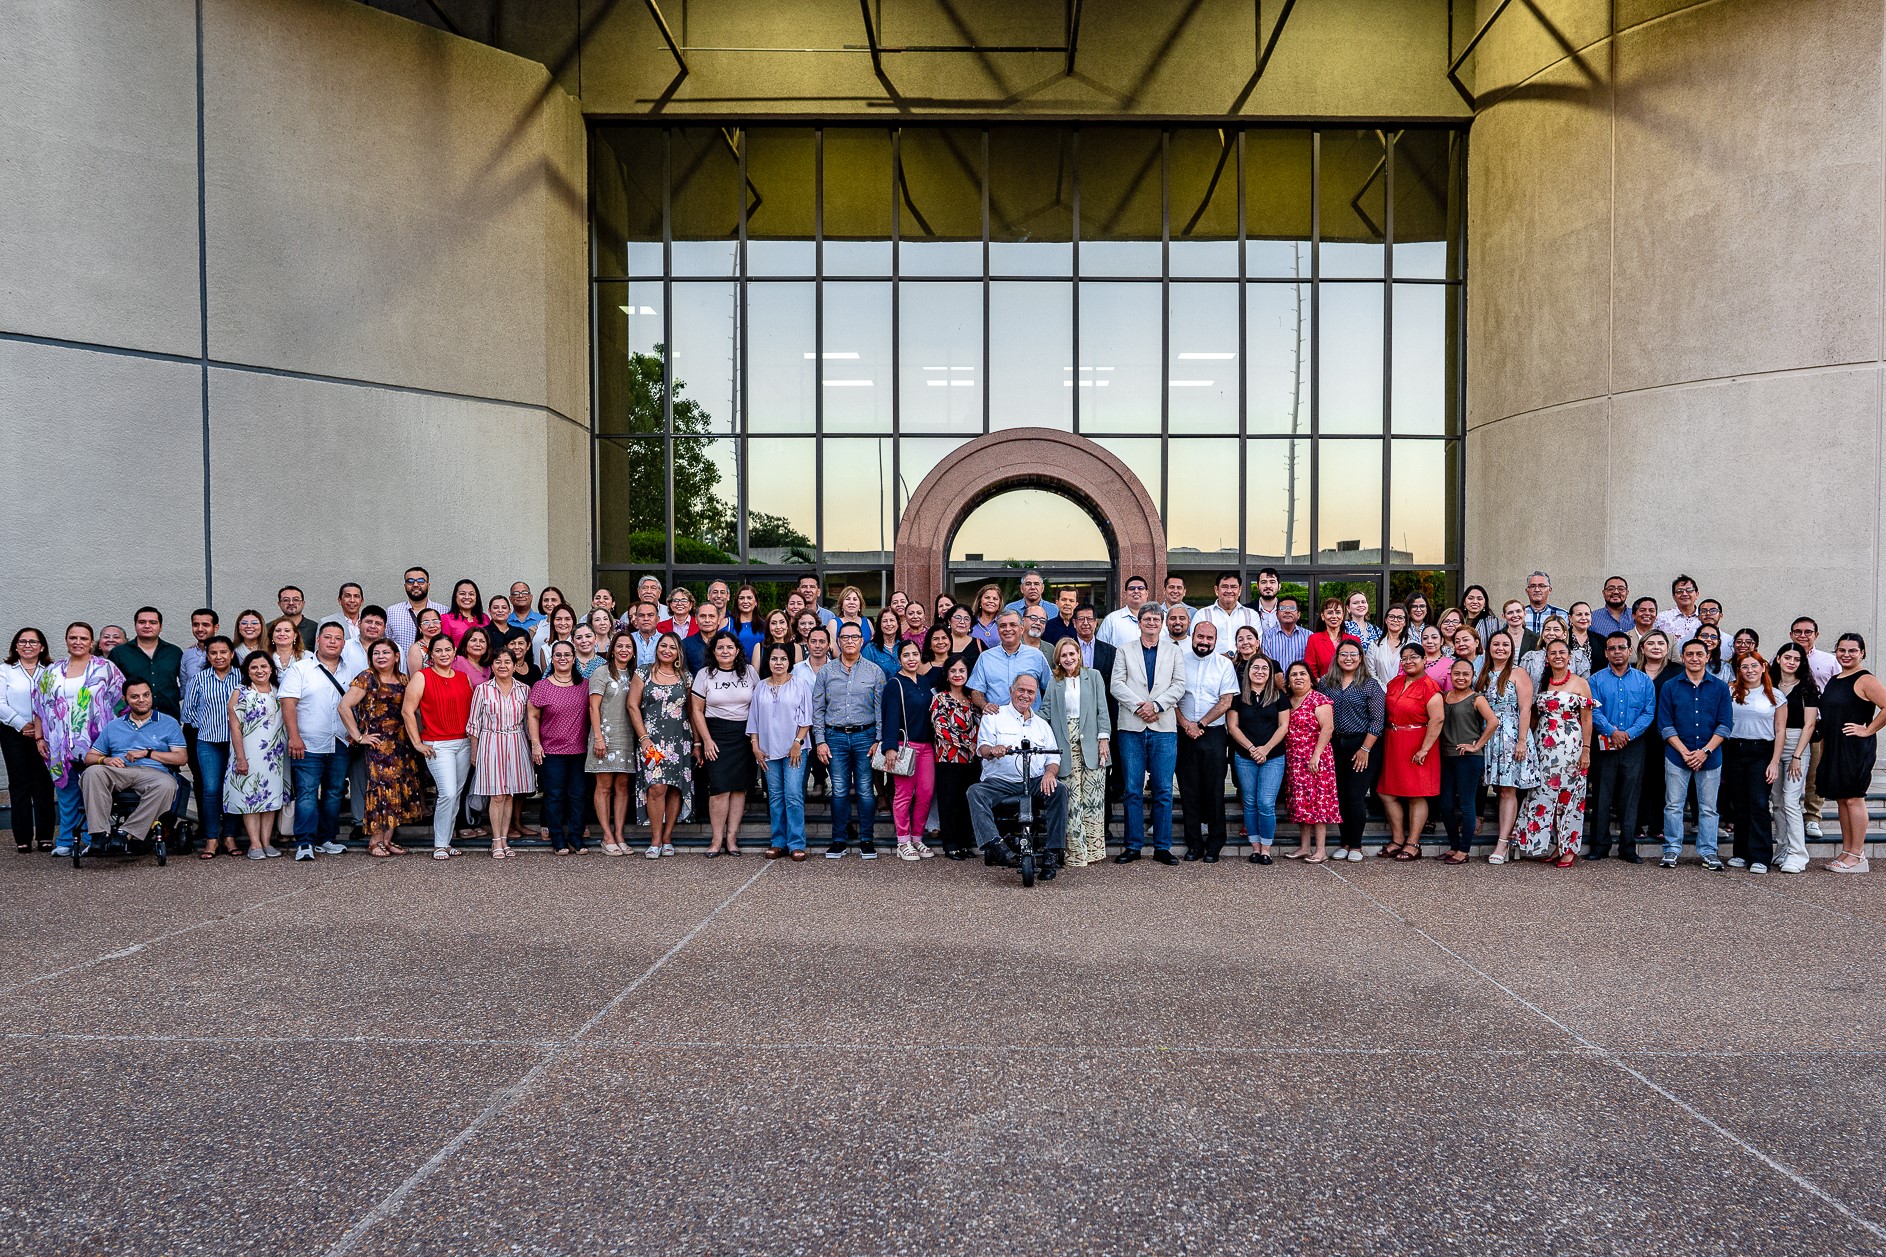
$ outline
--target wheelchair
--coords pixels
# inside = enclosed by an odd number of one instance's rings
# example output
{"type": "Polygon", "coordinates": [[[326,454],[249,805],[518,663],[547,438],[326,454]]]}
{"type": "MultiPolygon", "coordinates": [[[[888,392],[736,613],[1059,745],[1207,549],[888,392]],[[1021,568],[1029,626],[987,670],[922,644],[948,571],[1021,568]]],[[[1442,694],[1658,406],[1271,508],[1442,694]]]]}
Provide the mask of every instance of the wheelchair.
{"type": "MultiPolygon", "coordinates": [[[[1019,800],[995,804],[992,810],[998,835],[1007,850],[1010,861],[1019,869],[1023,887],[1033,887],[1038,880],[1052,880],[1055,874],[1056,853],[1048,847],[1050,835],[1047,819],[1036,812],[1032,793],[1025,791],[1019,800]]],[[[1030,772],[1034,750],[1030,742],[1024,739],[1014,753],[1020,760],[1021,779],[1025,782],[1033,780],[1030,772]]]]}
{"type": "Polygon", "coordinates": [[[168,811],[160,816],[148,834],[138,835],[127,832],[124,827],[139,803],[138,794],[132,790],[114,790],[104,847],[89,846],[83,840],[73,845],[72,864],[75,869],[81,867],[85,855],[119,855],[137,858],[147,854],[153,855],[159,867],[166,866],[170,850],[187,851],[194,842],[197,823],[184,814],[192,793],[189,781],[179,775],[175,796],[168,811]]]}

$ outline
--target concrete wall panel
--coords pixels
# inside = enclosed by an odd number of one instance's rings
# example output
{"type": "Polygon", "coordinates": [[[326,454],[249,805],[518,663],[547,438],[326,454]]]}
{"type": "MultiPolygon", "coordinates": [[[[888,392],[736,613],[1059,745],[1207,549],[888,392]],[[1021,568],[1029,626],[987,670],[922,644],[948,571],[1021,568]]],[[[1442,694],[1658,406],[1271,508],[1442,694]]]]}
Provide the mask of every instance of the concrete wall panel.
{"type": "MultiPolygon", "coordinates": [[[[1603,74],[1609,56],[1602,43],[1609,34],[1611,0],[1535,0],[1510,6],[1486,35],[1462,73],[1477,95],[1485,97],[1516,85],[1568,56],[1585,57],[1596,73],[1603,74]]],[[[1492,16],[1500,0],[1480,0],[1470,29],[1463,14],[1456,29],[1454,43],[1457,50],[1492,16]]]]}
{"type": "Polygon", "coordinates": [[[198,365],[0,340],[0,444],[20,459],[9,478],[7,540],[0,563],[0,625],[7,639],[22,623],[41,627],[57,647],[66,622],[77,619],[128,624],[131,611],[144,602],[157,606],[187,637],[187,615],[204,597],[200,384],[198,365]]]}
{"type": "Polygon", "coordinates": [[[1525,573],[1540,566],[1552,573],[1558,605],[1594,597],[1605,575],[1604,519],[1615,506],[1608,483],[1588,479],[1579,469],[1605,466],[1610,440],[1610,400],[1603,398],[1546,411],[1529,413],[1472,430],[1467,437],[1467,499],[1474,514],[1465,542],[1465,583],[1484,583],[1496,601],[1523,595],[1525,573]]]}
{"type": "Polygon", "coordinates": [[[199,353],[194,5],[191,0],[145,0],[139,3],[100,4],[84,0],[39,0],[0,7],[0,250],[0,330],[182,355],[199,353]]]}
{"type": "Polygon", "coordinates": [[[583,182],[575,104],[534,63],[341,0],[208,0],[205,38],[211,349],[222,360],[545,405],[554,355],[560,397],[569,398],[563,350],[546,355],[548,330],[568,324],[558,301],[582,302],[580,291],[564,287],[569,252],[581,257],[583,182]]]}
{"type": "Polygon", "coordinates": [[[1880,341],[1881,161],[1881,11],[1877,0],[1743,0],[1697,8],[1618,37],[1617,143],[1616,388],[1629,389],[1750,372],[1875,359],[1880,341]]]}
{"type": "Polygon", "coordinates": [[[470,576],[486,591],[520,578],[539,585],[549,568],[544,513],[547,419],[569,429],[573,426],[534,408],[219,369],[212,372],[212,524],[217,602],[226,615],[247,605],[270,611],[280,584],[301,584],[311,609],[326,614],[342,580],[360,581],[371,602],[399,598],[402,568],[415,562],[431,570],[440,602],[458,577],[470,576]]]}
{"type": "Polygon", "coordinates": [[[1470,146],[1469,198],[1468,421],[1469,427],[1540,407],[1605,393],[1610,371],[1610,213],[1606,195],[1612,173],[1609,86],[1592,87],[1577,69],[1560,65],[1485,112],[1476,123],[1470,146]]]}
{"type": "MultiPolygon", "coordinates": [[[[547,540],[548,580],[562,588],[571,599],[586,598],[592,581],[591,444],[588,432],[554,415],[546,415],[545,457],[545,481],[541,495],[545,513],[542,526],[547,540]]],[[[530,582],[536,587],[545,578],[541,575],[530,582]]]]}
{"type": "Polygon", "coordinates": [[[1695,577],[1703,593],[1723,600],[1726,625],[1756,627],[1766,648],[1782,641],[1793,615],[1813,614],[1832,631],[1870,627],[1875,602],[1881,373],[1871,367],[1750,379],[1616,396],[1609,464],[1612,483],[1644,490],[1615,494],[1608,512],[1606,542],[1612,564],[1668,606],[1668,583],[1680,569],[1695,577]]]}

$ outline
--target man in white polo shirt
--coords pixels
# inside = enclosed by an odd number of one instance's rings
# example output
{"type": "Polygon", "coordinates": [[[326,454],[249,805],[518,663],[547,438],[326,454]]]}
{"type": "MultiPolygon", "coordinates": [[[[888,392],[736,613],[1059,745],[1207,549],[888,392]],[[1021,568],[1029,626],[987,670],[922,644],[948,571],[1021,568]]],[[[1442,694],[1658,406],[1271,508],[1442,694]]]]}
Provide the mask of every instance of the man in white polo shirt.
{"type": "Polygon", "coordinates": [[[1266,626],[1262,616],[1254,609],[1240,603],[1241,582],[1236,572],[1220,572],[1215,583],[1216,601],[1198,610],[1192,615],[1190,623],[1194,629],[1201,623],[1210,623],[1216,631],[1215,638],[1220,654],[1234,655],[1236,634],[1239,628],[1249,626],[1258,634],[1260,642],[1266,626]]]}
{"type": "Polygon", "coordinates": [[[317,851],[334,856],[346,851],[337,841],[342,790],[348,776],[349,750],[339,712],[340,703],[359,668],[342,659],[346,635],[340,624],[328,623],[319,627],[313,656],[304,656],[288,668],[279,687],[295,793],[297,841],[296,861],[313,860],[317,851]]]}

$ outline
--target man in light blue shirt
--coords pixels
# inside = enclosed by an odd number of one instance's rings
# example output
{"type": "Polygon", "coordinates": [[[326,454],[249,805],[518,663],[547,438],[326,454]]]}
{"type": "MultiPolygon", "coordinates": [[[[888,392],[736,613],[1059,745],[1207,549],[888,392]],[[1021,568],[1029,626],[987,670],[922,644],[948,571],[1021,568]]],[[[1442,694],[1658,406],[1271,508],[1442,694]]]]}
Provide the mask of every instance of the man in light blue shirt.
{"type": "Polygon", "coordinates": [[[1029,610],[1038,607],[1045,607],[1047,618],[1050,623],[1059,617],[1059,610],[1051,603],[1044,603],[1045,580],[1039,571],[1029,570],[1023,576],[1020,583],[1022,597],[1009,603],[1004,610],[1015,611],[1025,616],[1029,610]]]}
{"type": "Polygon", "coordinates": [[[1551,603],[1549,597],[1552,586],[1549,575],[1543,571],[1535,570],[1529,574],[1526,583],[1525,629],[1535,634],[1541,632],[1545,621],[1556,616],[1569,624],[1569,614],[1567,610],[1551,603]]]}
{"type": "Polygon", "coordinates": [[[1648,732],[1656,716],[1656,687],[1647,675],[1629,664],[1632,646],[1629,634],[1618,630],[1604,638],[1604,657],[1609,666],[1593,672],[1588,680],[1593,697],[1593,749],[1590,770],[1592,804],[1588,812],[1587,849],[1589,859],[1607,859],[1611,846],[1610,826],[1614,810],[1617,816],[1619,855],[1626,863],[1642,863],[1636,852],[1633,832],[1646,756],[1640,739],[1648,732]]]}
{"type": "Polygon", "coordinates": [[[532,603],[530,586],[526,582],[518,581],[511,586],[509,593],[510,600],[513,610],[509,620],[509,626],[529,632],[534,631],[537,626],[544,621],[545,616],[536,610],[532,603]]]}
{"type": "Polygon", "coordinates": [[[1263,652],[1279,670],[1287,669],[1290,664],[1304,659],[1311,635],[1299,622],[1300,610],[1297,600],[1292,596],[1284,595],[1277,600],[1277,627],[1263,631],[1261,642],[1263,652]]]}
{"type": "Polygon", "coordinates": [[[168,812],[179,797],[176,769],[186,762],[187,752],[183,729],[174,717],[154,710],[154,694],[150,683],[140,678],[126,681],[123,692],[126,714],[109,722],[84,756],[81,785],[90,842],[80,852],[104,844],[115,790],[135,790],[139,801],[125,824],[125,833],[141,840],[161,816],[168,812]]]}
{"type": "Polygon", "coordinates": [[[1603,586],[1602,605],[1593,611],[1590,631],[1602,640],[1617,632],[1629,633],[1633,620],[1630,608],[1628,582],[1622,576],[1611,576],[1606,579],[1603,586]]]}
{"type": "Polygon", "coordinates": [[[1006,609],[997,616],[998,646],[981,652],[968,683],[970,695],[979,711],[1009,704],[1009,688],[1015,677],[1025,673],[1034,676],[1038,684],[1038,693],[1046,689],[1050,671],[1045,655],[1040,650],[1022,643],[1021,614],[1012,609],[1006,609]]]}

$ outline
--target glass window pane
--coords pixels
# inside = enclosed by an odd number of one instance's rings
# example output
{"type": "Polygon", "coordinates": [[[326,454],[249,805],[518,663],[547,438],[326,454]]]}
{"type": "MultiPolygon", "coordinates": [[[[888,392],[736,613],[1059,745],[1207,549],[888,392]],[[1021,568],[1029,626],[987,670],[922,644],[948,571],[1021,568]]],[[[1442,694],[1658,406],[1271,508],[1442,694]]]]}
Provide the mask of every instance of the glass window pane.
{"type": "Polygon", "coordinates": [[[1168,155],[1170,187],[1170,273],[1175,276],[1236,276],[1238,272],[1237,247],[1237,201],[1238,179],[1235,131],[1182,127],[1170,133],[1168,155]]]}
{"type": "Polygon", "coordinates": [[[1422,593],[1427,599],[1431,608],[1439,609],[1455,604],[1457,579],[1454,574],[1443,571],[1407,571],[1390,573],[1390,602],[1404,602],[1416,592],[1422,593]]]}
{"type": "Polygon", "coordinates": [[[677,128],[672,133],[672,205],[673,267],[676,274],[732,277],[735,273],[740,207],[739,161],[731,131],[715,127],[677,128]]]}
{"type": "Polygon", "coordinates": [[[1383,133],[1372,130],[1328,131],[1320,133],[1320,234],[1319,273],[1323,278],[1342,277],[1378,278],[1384,275],[1386,214],[1385,150],[1383,133]]]}
{"type": "Polygon", "coordinates": [[[1378,440],[1322,440],[1317,443],[1318,526],[1316,562],[1326,564],[1377,564],[1381,563],[1382,514],[1382,442],[1378,440]]]}
{"type": "Polygon", "coordinates": [[[754,282],[747,287],[749,337],[747,348],[747,418],[750,432],[812,432],[816,429],[815,292],[813,284],[754,282]]]}
{"type": "Polygon", "coordinates": [[[657,433],[662,431],[662,371],[660,354],[664,338],[662,283],[649,282],[597,284],[595,289],[597,350],[597,407],[595,426],[598,433],[657,433]]]}
{"type": "Polygon", "coordinates": [[[595,274],[602,276],[660,277],[662,269],[661,252],[663,199],[662,176],[666,141],[663,130],[653,127],[608,127],[597,129],[591,148],[590,182],[592,214],[596,227],[595,274]]]}
{"type": "MultiPolygon", "coordinates": [[[[841,592],[848,587],[855,587],[860,590],[867,613],[882,607],[888,602],[889,573],[886,569],[874,568],[858,570],[839,570],[827,569],[824,582],[824,605],[834,612],[838,611],[841,592]]],[[[834,556],[827,554],[828,561],[834,556]]]]}
{"type": "Polygon", "coordinates": [[[979,130],[956,128],[906,128],[899,139],[899,212],[900,268],[904,275],[980,275],[982,271],[982,206],[981,202],[982,136],[979,130]]]}
{"type": "Polygon", "coordinates": [[[1236,565],[1239,530],[1239,488],[1238,441],[1222,439],[1177,439],[1167,442],[1169,489],[1166,513],[1167,540],[1172,563],[1186,565],[1215,563],[1236,565]]]}
{"type": "Polygon", "coordinates": [[[899,440],[898,489],[895,511],[900,518],[903,509],[931,471],[946,457],[964,444],[967,438],[947,437],[905,437],[899,440]]]}
{"type": "Polygon", "coordinates": [[[817,528],[816,495],[816,441],[808,438],[748,440],[748,467],[754,471],[748,478],[747,546],[749,560],[754,563],[810,563],[815,561],[817,528]]]}
{"type": "Polygon", "coordinates": [[[1079,132],[1081,270],[1084,275],[1155,276],[1162,274],[1162,139],[1160,131],[1152,128],[1086,127],[1079,132]]]}
{"type": "MultiPolygon", "coordinates": [[[[1101,436],[1094,439],[1095,443],[1119,459],[1138,480],[1156,509],[1160,506],[1162,493],[1162,449],[1165,443],[1157,438],[1126,438],[1101,436]]],[[[1156,573],[1147,573],[1148,580],[1156,580],[1156,573]]]]}
{"type": "Polygon", "coordinates": [[[1072,131],[1063,128],[997,126],[988,132],[989,160],[990,269],[993,274],[1020,275],[1071,275],[1072,245],[1072,131]]]}
{"type": "Polygon", "coordinates": [[[1456,455],[1458,442],[1430,440],[1397,440],[1392,442],[1390,482],[1391,493],[1390,562],[1394,564],[1444,564],[1453,560],[1458,475],[1456,455]]]}
{"type": "Polygon", "coordinates": [[[1170,358],[1168,369],[1170,431],[1174,433],[1236,433],[1238,421],[1238,287],[1230,284],[1171,284],[1170,289],[1170,358]]]}
{"type": "Polygon", "coordinates": [[[822,181],[824,204],[822,227],[824,239],[823,265],[826,274],[889,275],[891,267],[891,132],[875,128],[831,127],[824,130],[822,181]]]}
{"type": "Polygon", "coordinates": [[[1447,422],[1450,410],[1447,383],[1451,373],[1448,349],[1448,313],[1456,290],[1438,285],[1395,285],[1393,294],[1392,383],[1391,408],[1392,426],[1395,433],[1440,435],[1451,430],[1447,422]]]}
{"type": "Polygon", "coordinates": [[[977,506],[964,521],[949,543],[948,556],[954,562],[1012,562],[1035,566],[1051,563],[1109,563],[1111,556],[1104,536],[1091,514],[1068,497],[1048,490],[1027,488],[1000,493],[977,506]]]}
{"type": "Polygon", "coordinates": [[[815,274],[815,214],[816,151],[815,134],[811,129],[758,127],[745,131],[748,223],[747,269],[749,274],[807,276],[815,274]]]}
{"type": "Polygon", "coordinates": [[[665,441],[660,437],[622,440],[599,440],[596,445],[597,487],[598,562],[605,563],[666,562],[666,472],[665,441]]]}
{"type": "Polygon", "coordinates": [[[980,433],[982,426],[982,286],[978,283],[904,283],[900,289],[900,429],[905,432],[980,433]]]}
{"type": "Polygon", "coordinates": [[[1248,563],[1278,565],[1306,562],[1310,548],[1310,441],[1300,440],[1253,440],[1245,443],[1246,491],[1245,551],[1248,563]]]}
{"type": "Polygon", "coordinates": [[[738,506],[737,440],[730,438],[674,438],[674,521],[676,563],[734,563],[737,551],[736,521],[738,506]]]}
{"type": "Polygon", "coordinates": [[[888,439],[854,438],[831,438],[823,441],[824,515],[823,544],[827,563],[876,566],[890,562],[893,546],[893,531],[892,442],[888,439]]]}
{"type": "Polygon", "coordinates": [[[1244,132],[1246,272],[1249,277],[1310,278],[1309,242],[1311,235],[1311,137],[1309,131],[1254,130],[1244,132]]]}
{"type": "Polygon", "coordinates": [[[1375,433],[1382,432],[1383,386],[1383,287],[1375,284],[1324,284],[1319,286],[1318,339],[1318,405],[1320,434],[1375,433]]]}
{"type": "Polygon", "coordinates": [[[1000,282],[990,285],[989,367],[991,402],[990,426],[994,429],[1023,426],[1071,429],[1073,357],[1071,314],[1072,290],[1068,284],[1000,282]]]}
{"type": "Polygon", "coordinates": [[[1247,434],[1309,434],[1311,427],[1310,381],[1312,289],[1309,284],[1249,285],[1245,290],[1246,307],[1247,434]]]}
{"type": "Polygon", "coordinates": [[[674,392],[675,432],[692,434],[727,434],[735,431],[734,380],[739,317],[736,286],[731,283],[701,282],[672,285],[673,314],[671,379],[674,392]]]}
{"type": "Polygon", "coordinates": [[[825,432],[889,432],[892,423],[890,319],[890,285],[870,283],[832,283],[824,286],[822,387],[825,432]]]}
{"type": "Polygon", "coordinates": [[[1453,276],[1455,261],[1449,242],[1456,238],[1458,207],[1454,194],[1459,138],[1453,131],[1402,131],[1395,142],[1395,207],[1393,268],[1396,278],[1447,278],[1453,276]]]}
{"type": "Polygon", "coordinates": [[[1081,314],[1080,361],[1057,363],[1065,391],[1077,394],[1082,431],[1126,433],[1159,433],[1161,424],[1160,371],[1161,319],[1159,286],[1155,284],[1083,283],[1080,287],[1081,314]]]}

